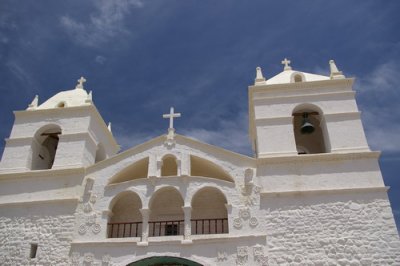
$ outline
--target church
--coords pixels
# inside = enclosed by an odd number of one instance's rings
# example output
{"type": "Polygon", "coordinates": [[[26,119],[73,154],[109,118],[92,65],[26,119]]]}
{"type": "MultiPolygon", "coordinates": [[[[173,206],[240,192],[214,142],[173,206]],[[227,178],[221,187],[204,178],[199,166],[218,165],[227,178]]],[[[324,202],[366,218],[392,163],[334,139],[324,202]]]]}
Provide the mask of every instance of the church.
{"type": "Polygon", "coordinates": [[[145,266],[180,265],[190,266],[209,265],[316,265],[400,265],[400,241],[387,193],[378,162],[380,152],[369,150],[353,90],[354,78],[347,78],[338,68],[333,60],[329,61],[330,76],[308,73],[292,69],[289,60],[284,59],[282,72],[268,79],[264,77],[261,68],[257,68],[254,84],[248,86],[249,137],[255,156],[249,157],[175,133],[174,122],[181,115],[172,108],[163,117],[168,119],[169,127],[165,134],[121,152],[109,126],[105,122],[94,104],[92,93],[85,90],[82,77],[74,89],[60,92],[40,104],[37,95],[27,109],[14,112],[15,120],[0,163],[0,265],[82,265],[145,266]]]}

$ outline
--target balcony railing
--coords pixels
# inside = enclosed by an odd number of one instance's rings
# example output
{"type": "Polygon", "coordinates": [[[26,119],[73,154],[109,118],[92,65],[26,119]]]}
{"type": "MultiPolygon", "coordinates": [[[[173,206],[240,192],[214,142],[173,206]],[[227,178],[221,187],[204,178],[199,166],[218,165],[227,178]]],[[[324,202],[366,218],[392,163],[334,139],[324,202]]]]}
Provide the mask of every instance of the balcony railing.
{"type": "Polygon", "coordinates": [[[184,220],[177,220],[175,221],[157,221],[149,222],[149,235],[150,237],[154,236],[158,236],[179,235],[183,235],[184,229],[184,220]]]}
{"type": "MultiPolygon", "coordinates": [[[[191,219],[191,230],[193,235],[212,234],[219,234],[228,233],[228,218],[220,218],[216,219],[191,219]]],[[[176,220],[172,221],[152,221],[148,222],[149,228],[149,236],[152,237],[157,236],[180,235],[184,235],[184,220],[176,220]]],[[[108,238],[141,237],[142,227],[142,222],[124,222],[120,223],[108,223],[108,238]]]]}
{"type": "Polygon", "coordinates": [[[198,234],[196,235],[203,234],[217,234],[228,233],[228,219],[226,218],[222,218],[218,219],[191,219],[192,234],[198,234]]]}
{"type": "Polygon", "coordinates": [[[108,223],[108,238],[116,238],[135,237],[141,237],[142,226],[142,222],[125,222],[121,223],[108,223]]]}

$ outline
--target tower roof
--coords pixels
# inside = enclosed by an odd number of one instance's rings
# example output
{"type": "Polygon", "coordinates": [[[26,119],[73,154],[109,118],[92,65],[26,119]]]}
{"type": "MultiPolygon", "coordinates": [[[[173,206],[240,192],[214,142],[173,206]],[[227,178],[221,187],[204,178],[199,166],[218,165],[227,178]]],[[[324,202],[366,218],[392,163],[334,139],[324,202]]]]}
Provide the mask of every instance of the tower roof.
{"type": "Polygon", "coordinates": [[[90,91],[89,93],[84,89],[83,84],[86,80],[82,77],[78,81],[78,83],[74,89],[60,92],[53,96],[43,103],[39,105],[33,109],[49,109],[63,107],[73,107],[91,104],[92,100],[92,96],[90,91]]]}
{"type": "Polygon", "coordinates": [[[296,75],[300,77],[302,82],[318,81],[325,80],[329,80],[330,78],[331,77],[321,75],[308,73],[294,70],[285,70],[280,73],[269,79],[266,82],[267,85],[276,84],[292,83],[297,81],[295,79],[296,75]]]}

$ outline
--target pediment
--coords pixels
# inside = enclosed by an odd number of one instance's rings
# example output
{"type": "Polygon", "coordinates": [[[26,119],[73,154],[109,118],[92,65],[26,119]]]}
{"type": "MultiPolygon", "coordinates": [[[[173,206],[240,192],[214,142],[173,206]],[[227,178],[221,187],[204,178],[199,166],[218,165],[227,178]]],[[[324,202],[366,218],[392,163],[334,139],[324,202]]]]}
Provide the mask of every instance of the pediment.
{"type": "MultiPolygon", "coordinates": [[[[230,182],[235,182],[235,176],[243,176],[243,168],[255,167],[255,159],[247,156],[236,153],[180,135],[175,135],[173,142],[167,140],[167,135],[162,135],[98,163],[88,168],[87,171],[88,176],[103,180],[104,185],[123,182],[135,179],[164,176],[161,169],[175,160],[177,169],[176,173],[170,170],[165,172],[172,176],[200,176],[210,178],[215,178],[230,182]]],[[[168,166],[170,168],[175,166],[168,166]]]]}

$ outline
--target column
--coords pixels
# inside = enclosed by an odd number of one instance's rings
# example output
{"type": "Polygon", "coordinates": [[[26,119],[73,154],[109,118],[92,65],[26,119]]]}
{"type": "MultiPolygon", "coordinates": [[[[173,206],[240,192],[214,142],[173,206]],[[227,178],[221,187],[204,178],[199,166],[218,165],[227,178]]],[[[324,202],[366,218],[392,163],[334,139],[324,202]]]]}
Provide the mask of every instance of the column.
{"type": "Polygon", "coordinates": [[[184,239],[182,240],[182,244],[190,244],[192,243],[191,236],[191,210],[192,210],[191,206],[183,206],[182,208],[184,212],[184,239]]]}
{"type": "Polygon", "coordinates": [[[149,209],[143,209],[145,208],[141,209],[140,210],[142,217],[142,235],[141,240],[138,244],[138,246],[147,246],[148,244],[149,226],[148,226],[150,211],[149,209]]]}

